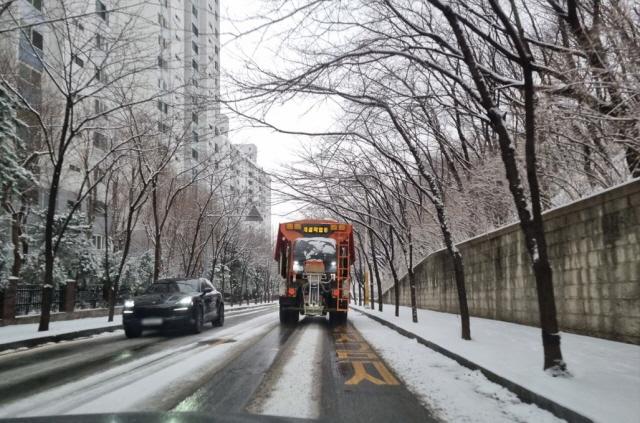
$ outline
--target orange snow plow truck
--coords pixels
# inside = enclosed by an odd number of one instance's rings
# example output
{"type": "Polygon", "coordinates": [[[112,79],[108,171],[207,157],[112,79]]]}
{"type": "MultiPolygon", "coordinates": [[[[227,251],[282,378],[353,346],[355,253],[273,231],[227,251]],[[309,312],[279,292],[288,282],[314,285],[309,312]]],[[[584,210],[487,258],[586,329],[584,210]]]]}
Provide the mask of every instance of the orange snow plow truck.
{"type": "Polygon", "coordinates": [[[353,230],[351,225],[330,220],[302,220],[279,224],[274,257],[279,265],[279,272],[283,279],[279,300],[280,312],[279,310],[280,322],[284,324],[298,323],[299,315],[316,316],[329,314],[331,323],[338,324],[346,323],[350,291],[350,270],[354,253],[353,230]]]}

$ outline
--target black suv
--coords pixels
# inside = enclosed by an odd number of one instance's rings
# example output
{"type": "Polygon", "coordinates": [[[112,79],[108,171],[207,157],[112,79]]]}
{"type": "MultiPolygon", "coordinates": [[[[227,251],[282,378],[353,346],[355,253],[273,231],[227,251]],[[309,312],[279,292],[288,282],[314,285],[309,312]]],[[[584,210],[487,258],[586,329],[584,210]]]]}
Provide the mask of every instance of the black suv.
{"type": "Polygon", "coordinates": [[[205,322],[211,321],[214,326],[222,326],[224,322],[224,302],[221,294],[206,278],[192,279],[183,279],[174,278],[160,280],[148,287],[144,294],[125,301],[123,313],[123,324],[126,336],[131,338],[140,336],[144,328],[188,328],[194,333],[200,333],[205,322]]]}

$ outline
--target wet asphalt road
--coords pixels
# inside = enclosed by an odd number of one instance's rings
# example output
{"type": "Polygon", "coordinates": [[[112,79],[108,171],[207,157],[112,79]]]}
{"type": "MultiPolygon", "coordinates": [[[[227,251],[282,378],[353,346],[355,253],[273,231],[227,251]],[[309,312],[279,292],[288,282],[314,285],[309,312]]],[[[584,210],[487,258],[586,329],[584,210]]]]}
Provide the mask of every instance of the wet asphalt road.
{"type": "MultiPolygon", "coordinates": [[[[269,391],[273,381],[278,379],[291,354],[305,340],[301,332],[311,328],[320,332],[320,367],[314,375],[319,391],[319,415],[314,417],[322,421],[367,422],[426,422],[435,421],[431,414],[394,374],[392,370],[371,348],[353,326],[332,327],[325,318],[304,318],[296,326],[273,325],[227,361],[224,366],[213,373],[207,373],[197,382],[184,386],[179,396],[155,404],[153,409],[163,411],[191,412],[216,417],[225,414],[247,414],[255,398],[269,391]]],[[[138,339],[128,340],[121,332],[99,337],[34,348],[28,351],[13,353],[0,356],[0,411],[3,404],[7,404],[113,368],[181,345],[201,336],[214,346],[216,339],[210,340],[217,329],[210,327],[199,335],[166,335],[150,334],[138,339]]],[[[270,313],[277,319],[276,306],[256,310],[238,311],[234,314],[227,314],[224,330],[240,325],[245,326],[252,320],[270,313]]],[[[313,376],[305,369],[301,369],[300,378],[313,376]]],[[[311,401],[307,398],[291,398],[291,401],[311,401]]]]}

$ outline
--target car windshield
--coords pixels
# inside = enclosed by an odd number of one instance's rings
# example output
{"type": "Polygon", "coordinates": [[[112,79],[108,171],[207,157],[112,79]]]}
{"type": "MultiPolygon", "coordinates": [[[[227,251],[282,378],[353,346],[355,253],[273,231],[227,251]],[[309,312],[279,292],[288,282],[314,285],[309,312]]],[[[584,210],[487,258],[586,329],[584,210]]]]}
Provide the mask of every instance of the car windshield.
{"type": "Polygon", "coordinates": [[[559,423],[563,421],[640,423],[640,0],[0,0],[0,423],[368,422],[559,423]]]}
{"type": "Polygon", "coordinates": [[[171,280],[159,281],[156,283],[150,285],[145,292],[147,294],[166,294],[189,293],[198,291],[198,287],[199,281],[196,279],[192,280],[179,280],[181,281],[171,280]]]}
{"type": "Polygon", "coordinates": [[[323,261],[326,269],[330,268],[332,263],[336,261],[336,242],[333,238],[319,237],[312,237],[308,238],[300,238],[295,241],[294,252],[294,260],[302,265],[305,261],[314,259],[323,261]]]}

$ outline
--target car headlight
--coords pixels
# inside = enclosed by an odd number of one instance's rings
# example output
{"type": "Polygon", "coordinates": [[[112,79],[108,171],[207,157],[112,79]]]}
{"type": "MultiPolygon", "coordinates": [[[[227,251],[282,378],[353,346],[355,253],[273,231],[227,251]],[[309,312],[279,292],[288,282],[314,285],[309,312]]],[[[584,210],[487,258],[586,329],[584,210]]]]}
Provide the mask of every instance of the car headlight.
{"type": "Polygon", "coordinates": [[[192,304],[192,298],[190,297],[186,297],[181,299],[177,302],[177,304],[185,306],[188,306],[192,304]]]}
{"type": "Polygon", "coordinates": [[[133,308],[135,304],[134,301],[135,300],[125,300],[124,305],[125,308],[133,308]]]}
{"type": "Polygon", "coordinates": [[[297,261],[294,261],[292,270],[295,272],[301,272],[303,270],[303,266],[297,261]]]}

